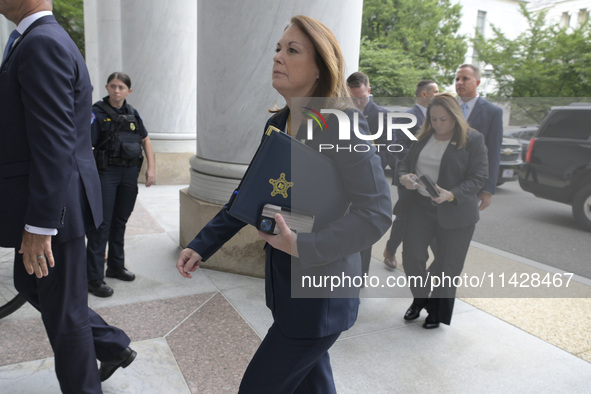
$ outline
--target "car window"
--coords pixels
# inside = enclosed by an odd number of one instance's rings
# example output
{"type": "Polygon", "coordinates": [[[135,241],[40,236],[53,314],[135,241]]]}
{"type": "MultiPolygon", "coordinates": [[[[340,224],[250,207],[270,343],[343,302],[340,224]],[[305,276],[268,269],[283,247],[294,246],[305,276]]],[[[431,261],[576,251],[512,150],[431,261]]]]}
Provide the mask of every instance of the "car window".
{"type": "Polygon", "coordinates": [[[521,130],[517,129],[513,130],[506,130],[504,131],[504,135],[505,137],[514,138],[521,138],[522,133],[524,133],[521,130]]]}
{"type": "Polygon", "coordinates": [[[505,131],[504,134],[505,137],[516,138],[518,138],[517,137],[519,133],[516,131],[505,131]]]}
{"type": "Polygon", "coordinates": [[[559,110],[551,112],[541,129],[539,137],[560,138],[565,139],[588,140],[591,136],[591,110],[559,110]]]}

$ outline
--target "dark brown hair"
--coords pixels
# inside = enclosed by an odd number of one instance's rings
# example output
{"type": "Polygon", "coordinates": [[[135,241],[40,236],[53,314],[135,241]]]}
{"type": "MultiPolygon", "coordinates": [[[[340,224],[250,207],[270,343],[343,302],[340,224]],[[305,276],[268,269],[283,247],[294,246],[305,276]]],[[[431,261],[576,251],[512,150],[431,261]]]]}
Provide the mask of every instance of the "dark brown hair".
{"type": "Polygon", "coordinates": [[[107,84],[114,79],[117,79],[124,83],[130,90],[131,88],[131,81],[130,77],[126,74],[122,72],[112,72],[114,73],[110,74],[107,80],[107,84]]]}
{"type": "Polygon", "coordinates": [[[416,97],[420,97],[422,92],[426,90],[431,84],[436,84],[436,82],[426,79],[428,80],[421,80],[417,85],[416,92],[415,90],[415,95],[416,97]]]}
{"type": "Polygon", "coordinates": [[[361,72],[353,72],[347,79],[347,84],[349,88],[357,88],[363,85],[364,85],[369,88],[369,79],[366,74],[365,74],[361,72]]]}

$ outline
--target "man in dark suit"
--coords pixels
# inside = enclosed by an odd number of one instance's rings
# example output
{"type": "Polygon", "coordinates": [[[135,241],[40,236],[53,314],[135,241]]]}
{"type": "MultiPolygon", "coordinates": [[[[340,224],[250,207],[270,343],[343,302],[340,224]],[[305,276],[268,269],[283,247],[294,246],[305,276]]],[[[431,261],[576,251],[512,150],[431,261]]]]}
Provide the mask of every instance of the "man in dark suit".
{"type": "MultiPolygon", "coordinates": [[[[387,140],[386,125],[386,115],[388,111],[384,108],[379,106],[372,100],[371,93],[371,88],[368,76],[361,72],[353,72],[347,79],[347,84],[356,107],[362,112],[368,122],[370,134],[374,134],[378,131],[380,118],[382,118],[382,135],[377,139],[373,141],[374,145],[381,146],[377,153],[381,160],[383,170],[389,165],[393,170],[394,166],[394,159],[392,154],[384,147],[393,142],[387,140]]],[[[362,269],[362,275],[368,274],[371,257],[371,247],[361,251],[362,269]]]]}
{"type": "Polygon", "coordinates": [[[91,102],[91,83],[84,60],[76,46],[52,15],[52,2],[48,0],[5,0],[0,3],[0,13],[17,25],[19,36],[8,48],[0,68],[0,190],[0,246],[16,248],[14,274],[15,287],[41,314],[55,357],[56,374],[63,393],[101,393],[101,380],[107,379],[117,368],[129,365],[137,354],[129,348],[130,338],[120,329],[109,325],[87,305],[88,292],[86,278],[85,231],[100,224],[102,220],[102,210],[100,184],[90,142],[91,102]],[[101,360],[100,370],[95,362],[101,360]]]}
{"type": "MultiPolygon", "coordinates": [[[[417,85],[415,93],[416,101],[415,105],[406,112],[412,114],[417,118],[417,124],[408,130],[415,136],[420,129],[425,119],[427,108],[432,97],[439,93],[438,84],[431,80],[422,80],[417,85]]],[[[395,255],[397,249],[402,242],[405,230],[406,217],[403,213],[399,213],[393,221],[389,239],[383,254],[384,258],[383,262],[389,270],[394,270],[397,266],[397,261],[395,255]]],[[[404,147],[403,151],[396,155],[394,163],[394,174],[396,174],[398,163],[403,159],[410,148],[412,141],[405,135],[400,130],[396,130],[397,134],[396,143],[404,147]]],[[[398,177],[394,175],[391,183],[398,187],[398,194],[400,197],[402,187],[399,182],[398,177]]],[[[404,123],[408,120],[397,120],[396,123],[404,123]]]]}
{"type": "Polygon", "coordinates": [[[455,88],[460,101],[465,118],[471,127],[485,136],[485,143],[488,151],[489,169],[489,176],[483,188],[478,194],[478,198],[480,210],[483,210],[491,204],[492,196],[495,192],[499,169],[500,153],[503,132],[502,109],[479,96],[477,89],[481,81],[481,73],[478,67],[468,64],[463,64],[457,69],[455,80],[455,88]]]}

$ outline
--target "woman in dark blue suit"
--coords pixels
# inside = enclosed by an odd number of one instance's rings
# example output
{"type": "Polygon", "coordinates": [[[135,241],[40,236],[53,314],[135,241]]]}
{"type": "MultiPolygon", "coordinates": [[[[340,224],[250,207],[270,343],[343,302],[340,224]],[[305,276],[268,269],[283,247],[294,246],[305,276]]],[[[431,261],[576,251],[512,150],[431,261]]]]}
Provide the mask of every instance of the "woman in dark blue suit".
{"type": "Polygon", "coordinates": [[[436,277],[455,277],[461,274],[469,246],[479,215],[477,196],[488,176],[488,158],[483,136],[475,130],[469,129],[456,98],[446,92],[433,98],[429,105],[424,123],[417,137],[418,141],[399,165],[398,174],[400,182],[404,187],[394,210],[395,215],[405,211],[409,222],[403,239],[403,265],[410,284],[417,284],[411,287],[414,298],[404,317],[405,321],[418,318],[422,309],[427,308],[428,316],[422,327],[429,329],[438,327],[439,323],[450,324],[456,289],[452,286],[430,286],[439,284],[436,277]],[[432,197],[418,179],[423,175],[430,177],[439,193],[439,197],[432,197]],[[434,263],[427,269],[428,247],[435,236],[437,245],[434,263]]]}
{"type": "MultiPolygon", "coordinates": [[[[341,175],[350,206],[346,214],[313,233],[292,233],[279,214],[275,218],[280,229],[279,235],[259,234],[266,242],[265,283],[267,305],[272,313],[274,321],[243,376],[239,393],[336,393],[328,351],[342,332],[353,325],[357,317],[359,302],[359,288],[351,288],[348,298],[291,298],[292,272],[305,273],[331,272],[356,277],[361,275],[360,251],[370,246],[386,232],[391,221],[389,187],[381,167],[380,160],[371,144],[352,133],[352,140],[342,141],[348,145],[357,145],[362,152],[324,152],[332,158],[341,175]]],[[[277,45],[273,68],[273,87],[286,99],[286,106],[276,112],[266,124],[264,131],[270,124],[299,138],[306,136],[305,123],[292,98],[310,97],[333,98],[350,103],[349,109],[342,109],[352,120],[354,111],[345,80],[344,61],[338,44],[332,32],[320,22],[306,16],[295,16],[289,23],[277,45]]],[[[181,254],[176,264],[180,274],[189,278],[203,260],[208,258],[246,224],[228,214],[226,205],[200,232],[181,254]]],[[[323,132],[304,142],[318,151],[319,143],[338,144],[338,123],[335,116],[326,116],[329,132],[323,132]]],[[[367,124],[359,113],[359,128],[367,132],[367,124]]]]}

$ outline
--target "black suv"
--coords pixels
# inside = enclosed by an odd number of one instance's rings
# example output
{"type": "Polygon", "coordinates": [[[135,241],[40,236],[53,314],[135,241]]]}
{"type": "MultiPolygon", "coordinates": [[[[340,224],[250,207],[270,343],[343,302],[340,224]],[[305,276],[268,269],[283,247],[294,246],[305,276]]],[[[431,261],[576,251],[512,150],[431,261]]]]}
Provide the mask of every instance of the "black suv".
{"type": "Polygon", "coordinates": [[[543,121],[534,137],[530,142],[525,162],[522,166],[519,175],[519,182],[522,189],[539,197],[572,205],[573,216],[586,231],[591,231],[591,104],[585,103],[574,103],[567,106],[553,107],[543,121]]]}

